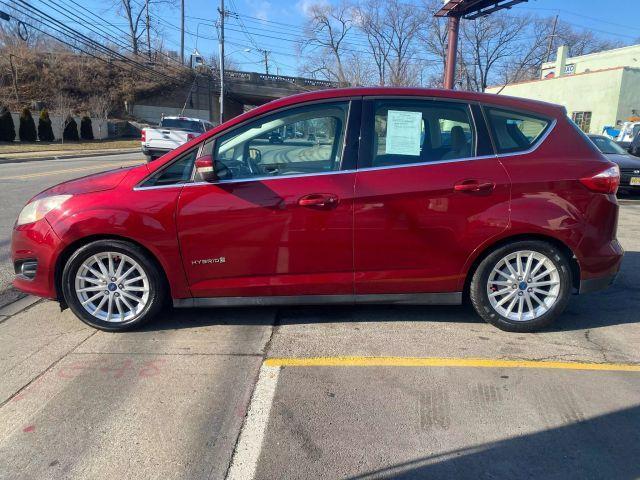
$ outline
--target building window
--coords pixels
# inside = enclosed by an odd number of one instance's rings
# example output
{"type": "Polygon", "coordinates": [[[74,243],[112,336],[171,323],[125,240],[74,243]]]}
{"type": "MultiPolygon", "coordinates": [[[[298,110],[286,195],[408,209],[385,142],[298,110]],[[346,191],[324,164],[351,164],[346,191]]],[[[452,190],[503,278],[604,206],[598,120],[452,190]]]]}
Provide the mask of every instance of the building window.
{"type": "Polygon", "coordinates": [[[573,112],[572,119],[584,133],[590,133],[590,129],[592,112],[573,112]]]}

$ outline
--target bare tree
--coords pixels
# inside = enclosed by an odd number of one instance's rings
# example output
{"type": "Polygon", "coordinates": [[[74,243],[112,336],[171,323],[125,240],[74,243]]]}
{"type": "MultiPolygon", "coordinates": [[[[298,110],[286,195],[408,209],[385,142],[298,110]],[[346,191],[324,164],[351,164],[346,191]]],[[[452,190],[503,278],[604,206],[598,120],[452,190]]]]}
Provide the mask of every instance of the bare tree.
{"type": "Polygon", "coordinates": [[[87,102],[91,116],[99,120],[98,126],[99,134],[98,133],[99,139],[102,139],[102,129],[103,125],[107,125],[108,117],[113,108],[114,103],[112,97],[108,93],[104,92],[103,94],[90,97],[87,102]]]}
{"type": "Polygon", "coordinates": [[[304,68],[305,72],[314,75],[319,74],[342,85],[347,85],[351,83],[344,66],[344,59],[347,52],[347,36],[354,27],[353,17],[354,9],[350,4],[344,2],[337,5],[322,3],[313,4],[308,11],[308,19],[305,26],[305,39],[300,47],[301,51],[308,51],[313,59],[304,68]]]}
{"type": "Polygon", "coordinates": [[[126,19],[129,32],[129,42],[134,55],[138,55],[141,44],[144,45],[144,39],[141,43],[141,39],[146,33],[148,55],[151,60],[151,31],[157,28],[152,21],[153,15],[151,10],[159,5],[168,6],[175,6],[175,0],[149,0],[145,1],[131,0],[112,0],[112,6],[116,8],[119,15],[126,19]]]}
{"type": "Polygon", "coordinates": [[[462,23],[462,30],[461,54],[459,58],[460,78],[464,89],[483,92],[488,86],[493,74],[497,72],[498,67],[511,60],[517,55],[521,48],[519,39],[525,36],[526,29],[530,21],[526,16],[496,15],[492,17],[481,17],[475,20],[469,20],[462,23]]]}
{"type": "Polygon", "coordinates": [[[60,132],[61,143],[64,143],[64,129],[66,126],[67,119],[73,112],[72,106],[73,102],[72,98],[66,93],[60,90],[56,95],[49,110],[56,117],[55,122],[60,132]]]}

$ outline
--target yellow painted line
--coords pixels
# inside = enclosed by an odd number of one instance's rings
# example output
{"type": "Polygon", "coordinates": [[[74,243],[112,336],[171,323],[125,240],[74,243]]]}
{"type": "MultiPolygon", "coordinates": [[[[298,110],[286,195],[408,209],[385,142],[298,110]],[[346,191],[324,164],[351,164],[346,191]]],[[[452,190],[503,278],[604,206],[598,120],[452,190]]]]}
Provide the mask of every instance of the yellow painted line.
{"type": "Polygon", "coordinates": [[[44,172],[16,175],[12,176],[0,177],[0,180],[27,179],[55,175],[93,170],[99,170],[103,168],[109,168],[114,169],[123,166],[129,166],[143,164],[140,160],[132,162],[124,162],[119,164],[115,163],[94,165],[83,167],[79,167],[64,169],[55,169],[44,172]]]}
{"type": "Polygon", "coordinates": [[[509,360],[482,358],[389,357],[370,357],[345,356],[339,357],[280,358],[269,358],[264,361],[265,366],[278,367],[465,367],[488,368],[516,368],[539,369],[582,370],[607,371],[623,371],[640,372],[640,364],[596,363],[566,362],[522,360],[509,360]]]}

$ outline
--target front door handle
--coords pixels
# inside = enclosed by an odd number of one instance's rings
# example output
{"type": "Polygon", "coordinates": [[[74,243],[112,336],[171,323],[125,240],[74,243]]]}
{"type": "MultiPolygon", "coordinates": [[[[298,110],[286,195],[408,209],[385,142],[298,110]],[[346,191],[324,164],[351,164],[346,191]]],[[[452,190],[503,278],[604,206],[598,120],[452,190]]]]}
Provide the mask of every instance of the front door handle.
{"type": "Polygon", "coordinates": [[[298,200],[298,205],[305,207],[319,209],[331,209],[336,207],[339,203],[339,199],[336,195],[330,194],[323,194],[316,193],[312,194],[309,194],[302,197],[298,200]]]}
{"type": "Polygon", "coordinates": [[[492,192],[495,188],[495,183],[489,181],[469,180],[465,180],[455,184],[454,187],[455,191],[471,193],[487,193],[492,192]]]}

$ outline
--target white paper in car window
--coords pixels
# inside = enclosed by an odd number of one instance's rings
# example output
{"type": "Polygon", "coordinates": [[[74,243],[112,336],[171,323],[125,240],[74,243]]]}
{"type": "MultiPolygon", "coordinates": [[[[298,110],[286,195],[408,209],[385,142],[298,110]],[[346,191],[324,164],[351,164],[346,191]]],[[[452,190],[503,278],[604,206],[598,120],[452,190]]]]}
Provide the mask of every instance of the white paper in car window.
{"type": "Polygon", "coordinates": [[[387,118],[386,154],[392,154],[418,156],[420,155],[422,120],[422,112],[388,110],[387,118]]]}

